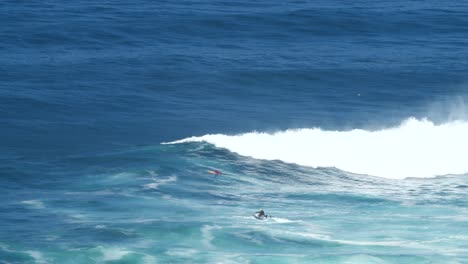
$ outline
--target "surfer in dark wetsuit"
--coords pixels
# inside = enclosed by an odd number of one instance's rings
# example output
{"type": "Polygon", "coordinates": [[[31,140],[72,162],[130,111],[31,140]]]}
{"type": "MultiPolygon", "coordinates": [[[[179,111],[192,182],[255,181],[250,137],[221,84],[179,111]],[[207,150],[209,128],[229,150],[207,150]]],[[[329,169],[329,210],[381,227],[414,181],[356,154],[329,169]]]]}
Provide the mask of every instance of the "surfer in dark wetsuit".
{"type": "Polygon", "coordinates": [[[259,217],[264,217],[265,215],[264,211],[262,210],[264,209],[261,209],[257,212],[259,217]]]}

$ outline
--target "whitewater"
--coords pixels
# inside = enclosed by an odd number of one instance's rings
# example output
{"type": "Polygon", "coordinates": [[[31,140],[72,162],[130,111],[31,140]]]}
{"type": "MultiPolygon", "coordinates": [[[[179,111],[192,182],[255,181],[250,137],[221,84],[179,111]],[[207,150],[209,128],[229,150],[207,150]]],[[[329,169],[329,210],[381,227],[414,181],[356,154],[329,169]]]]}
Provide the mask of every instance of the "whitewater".
{"type": "Polygon", "coordinates": [[[468,172],[468,166],[465,153],[468,148],[468,141],[466,137],[468,133],[468,122],[459,120],[438,124],[426,119],[409,118],[396,127],[374,130],[355,129],[347,131],[330,131],[314,128],[295,129],[271,133],[259,132],[252,132],[238,135],[210,134],[198,137],[191,137],[169,143],[200,142],[204,141],[238,154],[264,160],[279,160],[290,163],[313,167],[334,167],[352,173],[369,175],[395,179],[401,179],[410,177],[423,178],[454,174],[463,174],[468,172]]]}

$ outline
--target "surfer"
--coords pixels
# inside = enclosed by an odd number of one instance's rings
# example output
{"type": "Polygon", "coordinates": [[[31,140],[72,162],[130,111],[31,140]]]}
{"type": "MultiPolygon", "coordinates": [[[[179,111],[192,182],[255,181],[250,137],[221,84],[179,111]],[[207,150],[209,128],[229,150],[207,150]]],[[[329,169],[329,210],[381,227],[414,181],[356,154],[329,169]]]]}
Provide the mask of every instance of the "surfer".
{"type": "Polygon", "coordinates": [[[265,213],[261,207],[257,213],[259,217],[264,217],[265,215],[265,213]]]}
{"type": "Polygon", "coordinates": [[[208,173],[213,174],[216,176],[222,174],[219,170],[208,170],[208,173]]]}
{"type": "Polygon", "coordinates": [[[267,215],[266,215],[264,211],[262,211],[264,210],[260,208],[259,211],[258,211],[253,215],[256,219],[263,220],[268,218],[266,217],[272,217],[267,215]]]}

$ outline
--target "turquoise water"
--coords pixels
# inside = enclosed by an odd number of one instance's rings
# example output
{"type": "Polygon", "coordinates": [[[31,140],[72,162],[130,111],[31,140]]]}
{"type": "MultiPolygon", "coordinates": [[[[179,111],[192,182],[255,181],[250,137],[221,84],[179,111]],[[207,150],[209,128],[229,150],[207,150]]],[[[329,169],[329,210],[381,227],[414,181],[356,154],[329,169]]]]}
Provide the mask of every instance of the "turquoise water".
{"type": "Polygon", "coordinates": [[[336,1],[100,1],[45,1],[3,1],[0,5],[0,206],[0,264],[11,263],[437,263],[468,263],[468,164],[466,160],[468,125],[467,111],[468,5],[458,1],[396,1],[389,3],[362,1],[347,3],[336,1]],[[261,207],[272,218],[257,220],[252,215],[261,207]],[[207,170],[221,170],[221,175],[210,174],[207,170]]]}
{"type": "MultiPolygon", "coordinates": [[[[235,155],[205,143],[188,143],[184,144],[137,148],[130,151],[95,156],[91,158],[95,171],[105,164],[126,160],[112,171],[97,173],[78,173],[56,172],[48,174],[49,182],[46,188],[37,182],[35,193],[24,192],[19,188],[2,207],[2,230],[8,230],[9,236],[3,231],[0,257],[6,263],[266,263],[465,263],[468,259],[465,247],[468,239],[465,232],[468,213],[466,205],[468,182],[467,176],[448,176],[429,179],[394,180],[353,174],[331,168],[308,168],[276,161],[261,161],[235,155]],[[261,206],[272,219],[257,220],[251,216],[261,206]],[[206,172],[207,168],[218,167],[224,174],[215,176],[206,172]]],[[[88,157],[74,157],[67,161],[71,163],[90,162],[88,157]]]]}

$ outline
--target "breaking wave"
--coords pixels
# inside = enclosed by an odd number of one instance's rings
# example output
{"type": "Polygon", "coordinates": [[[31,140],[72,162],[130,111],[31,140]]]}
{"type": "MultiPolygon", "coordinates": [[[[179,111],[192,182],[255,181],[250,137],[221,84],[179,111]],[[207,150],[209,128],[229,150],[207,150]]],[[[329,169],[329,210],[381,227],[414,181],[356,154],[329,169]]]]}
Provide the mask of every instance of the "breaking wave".
{"type": "Polygon", "coordinates": [[[233,152],[258,159],[273,160],[280,160],[285,162],[314,167],[335,167],[348,172],[397,179],[412,177],[424,178],[450,174],[463,174],[468,172],[468,164],[466,160],[466,149],[468,149],[468,141],[466,137],[468,133],[468,122],[462,121],[454,121],[438,124],[426,119],[409,118],[396,127],[373,131],[360,129],[355,129],[347,131],[328,131],[317,128],[310,128],[289,130],[273,133],[254,132],[236,135],[210,134],[198,137],[192,137],[163,144],[173,144],[189,142],[207,142],[221,148],[225,148],[233,152]]]}

